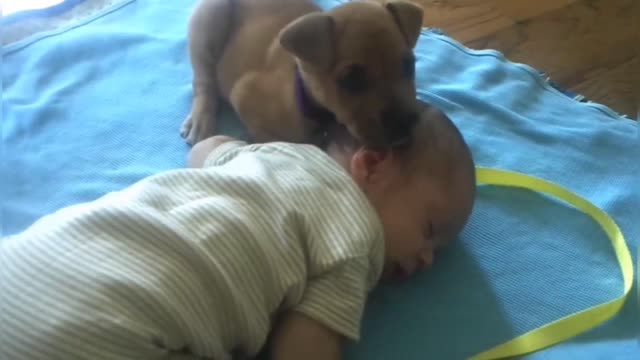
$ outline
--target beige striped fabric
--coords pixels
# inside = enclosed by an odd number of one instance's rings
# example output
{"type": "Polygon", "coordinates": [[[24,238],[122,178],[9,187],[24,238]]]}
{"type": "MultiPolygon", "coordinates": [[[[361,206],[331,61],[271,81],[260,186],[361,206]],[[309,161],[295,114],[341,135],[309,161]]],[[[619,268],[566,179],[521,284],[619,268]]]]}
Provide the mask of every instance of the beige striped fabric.
{"type": "Polygon", "coordinates": [[[382,271],[384,252],[381,226],[375,212],[347,173],[316,147],[281,143],[251,145],[228,143],[208,157],[206,168],[175,170],[147,178],[122,191],[108,194],[93,202],[65,208],[37,221],[25,232],[2,240],[0,349],[1,359],[145,359],[190,358],[231,359],[233,353],[251,357],[263,346],[274,317],[279,311],[298,310],[351,339],[357,339],[365,298],[382,271]]]}

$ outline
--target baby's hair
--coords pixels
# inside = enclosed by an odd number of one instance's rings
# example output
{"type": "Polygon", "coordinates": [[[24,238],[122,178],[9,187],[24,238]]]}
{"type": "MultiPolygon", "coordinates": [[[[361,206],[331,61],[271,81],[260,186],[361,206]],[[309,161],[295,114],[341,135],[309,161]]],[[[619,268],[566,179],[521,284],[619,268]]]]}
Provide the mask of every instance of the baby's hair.
{"type": "Polygon", "coordinates": [[[436,166],[450,174],[454,170],[465,171],[475,179],[474,163],[468,146],[461,133],[455,125],[442,111],[435,107],[423,103],[419,119],[414,128],[410,139],[393,147],[391,151],[395,153],[397,157],[407,165],[413,168],[417,167],[429,172],[436,166]]]}
{"type": "Polygon", "coordinates": [[[475,165],[470,150],[461,133],[452,121],[441,111],[435,107],[424,104],[419,120],[412,132],[411,140],[393,149],[394,155],[400,162],[404,172],[408,175],[408,179],[424,179],[437,187],[445,202],[451,204],[468,204],[460,206],[449,207],[445,206],[440,210],[455,209],[449,216],[450,220],[446,225],[440,224],[440,233],[446,232],[453,236],[461,231],[472,212],[476,191],[475,165]]]}
{"type": "MultiPolygon", "coordinates": [[[[420,117],[412,131],[410,136],[391,145],[388,150],[402,162],[408,171],[424,171],[428,173],[437,173],[444,179],[448,179],[454,176],[454,171],[463,171],[466,178],[475,182],[475,174],[473,160],[469,149],[461,133],[451,120],[438,108],[421,102],[420,117]]],[[[345,127],[337,124],[330,128],[327,135],[329,144],[353,152],[362,146],[349,132],[345,127]]]]}
{"type": "MultiPolygon", "coordinates": [[[[444,238],[452,237],[459,233],[470,216],[473,207],[476,191],[475,167],[470,150],[461,133],[452,121],[441,111],[435,107],[423,103],[419,118],[409,137],[404,141],[398,142],[387,149],[398,165],[399,172],[406,180],[409,186],[417,181],[437,189],[442,204],[461,204],[461,206],[440,206],[438,211],[448,215],[441,215],[450,220],[439,224],[439,234],[448,234],[444,238]]],[[[348,154],[353,154],[363,147],[343,128],[337,127],[328,136],[331,148],[348,154]]]]}

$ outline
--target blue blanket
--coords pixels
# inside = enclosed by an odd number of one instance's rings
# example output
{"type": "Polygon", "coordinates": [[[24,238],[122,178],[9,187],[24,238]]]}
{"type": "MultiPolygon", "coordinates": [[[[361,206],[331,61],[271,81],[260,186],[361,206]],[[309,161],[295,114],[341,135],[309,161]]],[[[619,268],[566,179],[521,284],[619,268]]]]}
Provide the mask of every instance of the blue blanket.
{"type": "MultiPolygon", "coordinates": [[[[64,206],[93,199],[155,173],[184,166],[188,148],[179,136],[179,126],[189,110],[191,95],[191,72],[186,47],[186,23],[194,1],[128,0],[70,28],[43,34],[3,48],[2,161],[0,191],[3,235],[20,231],[39,217],[64,206]]],[[[374,292],[366,311],[362,343],[347,346],[347,359],[457,359],[469,356],[552,320],[617,296],[622,290],[621,276],[607,238],[592,220],[568,206],[530,191],[482,186],[471,222],[457,241],[439,255],[432,270],[401,284],[383,286],[374,292]]],[[[442,108],[457,123],[471,146],[478,165],[521,171],[559,183],[602,207],[620,224],[637,262],[640,168],[638,153],[638,125],[601,105],[576,102],[548,85],[532,68],[507,61],[495,51],[471,51],[446,36],[425,29],[416,48],[419,98],[442,108]]],[[[533,359],[637,359],[638,298],[636,289],[618,317],[572,340],[527,357],[533,359]]],[[[221,125],[221,132],[242,135],[242,129],[228,110],[221,125]]],[[[321,0],[323,7],[335,5],[339,1],[321,0]]]]}

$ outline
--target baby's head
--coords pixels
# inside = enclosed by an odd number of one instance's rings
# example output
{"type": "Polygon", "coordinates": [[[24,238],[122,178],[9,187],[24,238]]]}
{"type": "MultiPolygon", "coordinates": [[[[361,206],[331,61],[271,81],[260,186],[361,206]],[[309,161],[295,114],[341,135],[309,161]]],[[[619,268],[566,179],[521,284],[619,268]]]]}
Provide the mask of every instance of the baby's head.
{"type": "Polygon", "coordinates": [[[459,234],[469,218],[475,198],[475,168],[469,149],[457,128],[443,113],[434,107],[427,106],[423,110],[409,142],[386,151],[374,151],[355,144],[349,139],[335,137],[335,141],[328,146],[327,150],[330,155],[345,167],[376,209],[385,230],[385,266],[383,277],[387,279],[404,278],[417,270],[431,265],[435,252],[459,234]]]}

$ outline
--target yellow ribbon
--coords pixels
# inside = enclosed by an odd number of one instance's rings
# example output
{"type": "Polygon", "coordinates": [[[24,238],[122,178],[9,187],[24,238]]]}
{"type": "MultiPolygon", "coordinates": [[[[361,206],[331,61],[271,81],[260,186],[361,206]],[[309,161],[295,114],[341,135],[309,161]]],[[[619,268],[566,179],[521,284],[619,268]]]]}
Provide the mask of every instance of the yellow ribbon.
{"type": "Polygon", "coordinates": [[[546,180],[523,174],[509,171],[478,167],[476,171],[477,183],[481,184],[524,188],[553,196],[564,201],[590,216],[599,224],[608,236],[614,249],[623,276],[624,290],[622,294],[613,300],[579,311],[532,330],[515,338],[472,357],[471,360],[488,360],[497,359],[530,353],[569,339],[594,327],[613,317],[622,307],[631,289],[633,280],[633,265],[630,253],[623,235],[615,221],[605,212],[576,194],[560,186],[546,180]]]}

